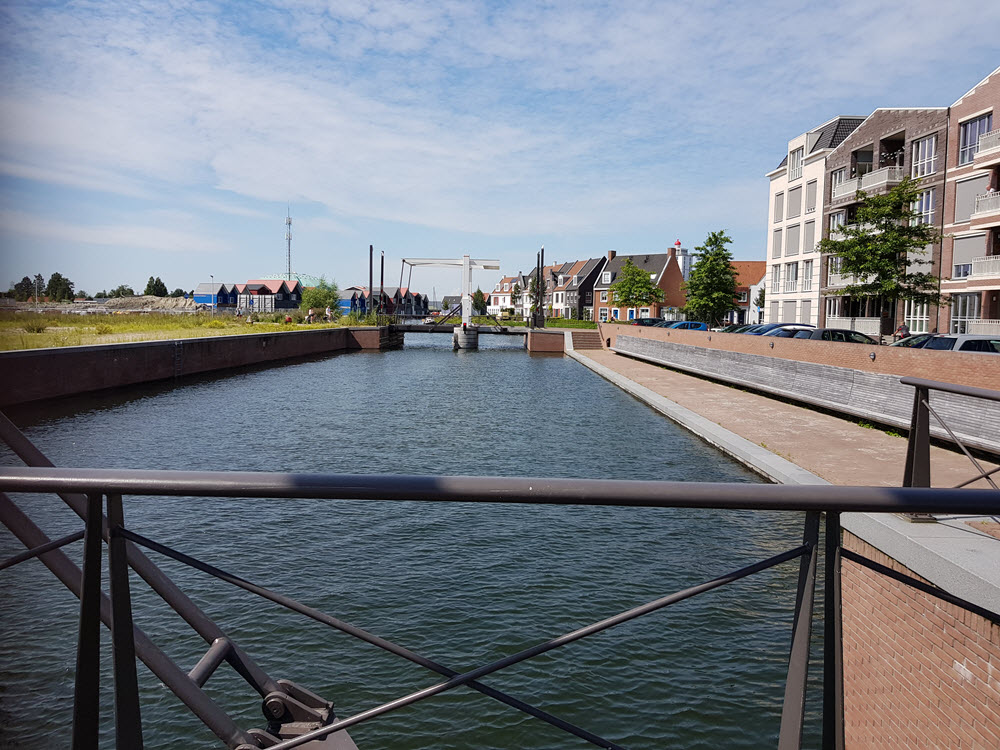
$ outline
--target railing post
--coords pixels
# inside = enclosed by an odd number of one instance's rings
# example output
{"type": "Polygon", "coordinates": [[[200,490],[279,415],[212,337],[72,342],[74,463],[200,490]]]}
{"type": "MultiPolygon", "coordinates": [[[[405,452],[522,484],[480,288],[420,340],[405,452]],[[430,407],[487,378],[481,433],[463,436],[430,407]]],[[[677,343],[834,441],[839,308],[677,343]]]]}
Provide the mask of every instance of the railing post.
{"type": "Polygon", "coordinates": [[[927,406],[929,391],[926,387],[915,386],[914,403],[908,440],[905,468],[903,482],[903,487],[930,487],[930,459],[929,412],[927,406]]]}
{"type": "Polygon", "coordinates": [[[804,715],[814,598],[818,548],[820,511],[806,512],[803,536],[803,543],[809,547],[809,552],[801,558],[792,635],[778,743],[779,750],[796,750],[800,749],[804,715]]]}
{"type": "Polygon", "coordinates": [[[143,745],[138,690],[130,592],[128,579],[127,542],[120,532],[124,525],[122,499],[121,495],[107,495],[107,504],[109,531],[109,573],[112,610],[112,645],[114,668],[116,747],[131,750],[142,750],[143,745]]]}
{"type": "Polygon", "coordinates": [[[72,750],[82,750],[98,747],[99,734],[100,636],[102,515],[100,494],[88,494],[87,499],[87,510],[85,522],[84,550],[80,604],[80,614],[74,697],[72,750]]]}
{"type": "Polygon", "coordinates": [[[824,661],[823,736],[822,747],[826,750],[844,750],[843,668],[841,586],[841,529],[839,512],[826,512],[826,523],[824,589],[824,661]]]}

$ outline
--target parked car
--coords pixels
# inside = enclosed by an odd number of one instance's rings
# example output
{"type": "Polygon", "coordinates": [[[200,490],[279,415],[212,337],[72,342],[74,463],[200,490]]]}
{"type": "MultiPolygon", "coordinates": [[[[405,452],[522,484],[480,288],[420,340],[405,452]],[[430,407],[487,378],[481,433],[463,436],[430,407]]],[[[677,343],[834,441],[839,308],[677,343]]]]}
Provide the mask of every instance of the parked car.
{"type": "Polygon", "coordinates": [[[933,334],[925,343],[922,348],[926,350],[950,350],[966,352],[975,352],[995,354],[1000,354],[1000,335],[968,334],[933,334]]]}
{"type": "Polygon", "coordinates": [[[667,322],[662,318],[639,318],[631,321],[631,325],[642,326],[655,326],[660,323],[667,322]]]}
{"type": "Polygon", "coordinates": [[[904,347],[909,348],[921,348],[936,334],[924,333],[920,333],[909,336],[892,343],[890,346],[904,347]]]}
{"type": "Polygon", "coordinates": [[[710,329],[714,332],[737,332],[737,329],[748,327],[748,324],[730,324],[725,326],[710,329]]]}
{"type": "Polygon", "coordinates": [[[769,331],[791,325],[800,325],[806,328],[814,328],[814,326],[807,324],[770,323],[752,326],[741,333],[752,335],[763,335],[769,331]]]}
{"type": "Polygon", "coordinates": [[[811,329],[801,330],[794,334],[794,338],[801,339],[809,339],[863,344],[872,345],[877,345],[880,343],[866,334],[848,329],[819,328],[817,329],[811,329]]]}
{"type": "Polygon", "coordinates": [[[668,323],[665,327],[670,329],[693,330],[708,331],[709,329],[706,323],[694,321],[678,321],[676,322],[668,323]]]}
{"type": "Polygon", "coordinates": [[[797,324],[791,325],[781,326],[761,334],[763,336],[789,338],[795,337],[799,332],[809,332],[813,329],[807,326],[797,324]]]}

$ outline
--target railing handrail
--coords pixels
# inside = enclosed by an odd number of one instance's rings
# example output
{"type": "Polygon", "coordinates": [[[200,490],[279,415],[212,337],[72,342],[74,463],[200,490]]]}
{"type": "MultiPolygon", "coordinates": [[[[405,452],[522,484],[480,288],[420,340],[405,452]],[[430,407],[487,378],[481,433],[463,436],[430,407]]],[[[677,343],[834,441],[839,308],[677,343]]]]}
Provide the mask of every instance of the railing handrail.
{"type": "Polygon", "coordinates": [[[973,397],[1000,402],[1000,390],[995,390],[912,377],[902,377],[899,383],[906,385],[973,397]]]}
{"type": "MultiPolygon", "coordinates": [[[[485,502],[562,505],[607,505],[660,508],[679,507],[714,509],[859,512],[929,512],[992,513],[1000,511],[1000,496],[989,490],[818,485],[758,485],[739,483],[701,483],[660,481],[466,476],[309,474],[256,472],[96,469],[32,467],[5,467],[0,470],[0,491],[100,493],[128,496],[199,496],[245,498],[294,498],[417,501],[485,502]]],[[[997,392],[952,385],[957,392],[999,399],[997,392]]]]}

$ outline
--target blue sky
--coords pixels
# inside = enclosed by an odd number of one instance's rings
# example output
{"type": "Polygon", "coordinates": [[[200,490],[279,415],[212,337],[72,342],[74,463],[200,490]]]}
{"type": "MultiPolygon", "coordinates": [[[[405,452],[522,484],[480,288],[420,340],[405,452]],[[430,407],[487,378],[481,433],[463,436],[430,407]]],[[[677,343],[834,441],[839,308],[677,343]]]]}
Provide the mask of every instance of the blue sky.
{"type": "MultiPolygon", "coordinates": [[[[401,257],[497,257],[505,274],[529,269],[541,244],[549,261],[594,257],[608,252],[662,252],[678,239],[692,249],[712,230],[727,229],[737,259],[764,259],[767,179],[792,137],[839,114],[866,115],[877,107],[948,106],[1000,64],[1000,3],[981,3],[967,13],[950,12],[938,2],[628,2],[505,2],[282,0],[267,3],[165,0],[10,2],[2,4],[0,103],[0,284],[58,270],[90,293],[128,283],[141,292],[149,275],[186,290],[209,278],[234,282],[285,271],[284,216],[291,205],[293,270],[350,284],[367,281],[369,243],[386,255],[386,282],[398,283],[401,257]]],[[[439,296],[459,291],[455,271],[415,270],[412,286],[439,296]]],[[[481,271],[475,281],[491,286],[496,274],[481,271]]]]}

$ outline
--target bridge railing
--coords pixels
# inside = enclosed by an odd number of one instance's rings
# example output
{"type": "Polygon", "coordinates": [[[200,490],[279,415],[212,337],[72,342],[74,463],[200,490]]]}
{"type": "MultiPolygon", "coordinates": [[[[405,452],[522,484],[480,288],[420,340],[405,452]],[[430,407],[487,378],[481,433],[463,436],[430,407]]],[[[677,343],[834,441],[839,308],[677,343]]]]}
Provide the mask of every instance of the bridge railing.
{"type": "MultiPolygon", "coordinates": [[[[111,628],[114,659],[116,728],[119,747],[143,746],[135,661],[136,655],[229,747],[293,748],[464,685],[600,747],[617,748],[621,745],[503,692],[482,681],[500,670],[778,565],[798,561],[799,571],[778,747],[798,747],[801,741],[820,545],[825,546],[824,697],[823,731],[825,747],[843,747],[839,571],[842,554],[877,571],[879,565],[840,548],[839,514],[844,511],[994,513],[1000,510],[997,492],[980,490],[799,486],[480,477],[294,474],[235,472],[140,471],[38,468],[0,468],[0,489],[4,492],[54,492],[83,503],[84,531],[50,542],[4,495],[0,496],[0,518],[30,549],[3,567],[37,555],[81,597],[73,733],[73,747],[96,746],[99,685],[100,621],[111,628]],[[125,523],[126,496],[285,498],[624,506],[642,508],[712,508],[806,512],[801,544],[565,634],[462,673],[354,626],[128,529],[125,523]],[[133,625],[127,565],[149,581],[163,575],[137,548],[145,547],[441,674],[442,681],[348,717],[335,718],[331,703],[294,684],[270,678],[220,630],[206,629],[194,604],[170,602],[211,645],[194,670],[184,673],[133,625]],[[279,725],[298,728],[284,734],[241,728],[200,689],[221,662],[229,662],[261,696],[264,714],[279,725]],[[74,576],[75,565],[57,548],[81,537],[85,539],[82,571],[74,576]],[[101,592],[102,539],[108,547],[110,598],[101,592]],[[825,540],[820,540],[820,514],[826,512],[825,540]]],[[[906,582],[1000,622],[998,616],[902,575],[906,582]]]]}

